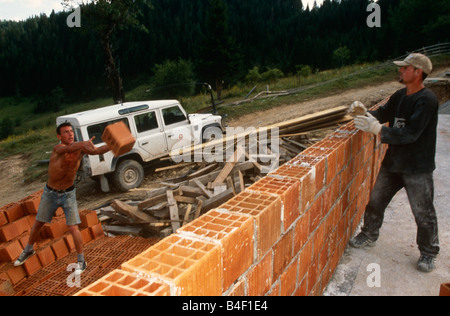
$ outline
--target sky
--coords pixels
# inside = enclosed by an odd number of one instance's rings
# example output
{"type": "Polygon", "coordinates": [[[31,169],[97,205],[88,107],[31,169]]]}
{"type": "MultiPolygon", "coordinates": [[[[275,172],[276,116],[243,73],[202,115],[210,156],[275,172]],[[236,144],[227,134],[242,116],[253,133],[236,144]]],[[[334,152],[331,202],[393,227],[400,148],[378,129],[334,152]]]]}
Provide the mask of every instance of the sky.
{"type": "MultiPolygon", "coordinates": [[[[61,4],[62,0],[0,0],[0,20],[13,20],[17,21],[21,20],[25,20],[30,17],[37,15],[38,17],[41,13],[45,13],[48,17],[52,11],[58,12],[63,10],[63,6],[61,4]]],[[[309,3],[311,9],[315,0],[302,0],[305,8],[308,3],[309,3]]],[[[317,0],[319,6],[324,0],[317,0]]]]}

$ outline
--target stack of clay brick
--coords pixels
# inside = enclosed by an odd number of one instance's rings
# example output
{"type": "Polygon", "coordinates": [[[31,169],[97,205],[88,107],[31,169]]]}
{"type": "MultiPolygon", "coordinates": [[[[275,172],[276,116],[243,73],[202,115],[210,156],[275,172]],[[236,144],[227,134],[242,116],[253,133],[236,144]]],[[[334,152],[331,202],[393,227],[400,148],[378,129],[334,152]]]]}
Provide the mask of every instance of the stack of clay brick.
{"type": "MultiPolygon", "coordinates": [[[[45,224],[41,232],[40,238],[35,247],[36,254],[19,267],[14,267],[13,263],[19,256],[28,242],[28,237],[35,220],[42,192],[42,190],[18,202],[12,203],[0,209],[0,295],[70,295],[80,289],[68,287],[66,281],[71,272],[67,270],[69,263],[76,263],[76,253],[72,236],[68,232],[63,209],[58,209],[51,223],[45,224]]],[[[100,278],[150,246],[154,242],[141,238],[134,239],[130,242],[123,238],[106,238],[95,211],[80,211],[81,224],[80,229],[86,250],[86,258],[90,260],[88,269],[82,280],[82,285],[86,286],[100,278]]]]}
{"type": "Polygon", "coordinates": [[[381,144],[379,137],[357,131],[352,122],[337,130],[327,138],[306,150],[294,159],[259,181],[218,208],[211,211],[179,229],[176,234],[170,236],[125,263],[118,269],[76,294],[82,296],[133,295],[250,295],[321,295],[334,272],[350,238],[359,224],[387,147],[381,144]]]}

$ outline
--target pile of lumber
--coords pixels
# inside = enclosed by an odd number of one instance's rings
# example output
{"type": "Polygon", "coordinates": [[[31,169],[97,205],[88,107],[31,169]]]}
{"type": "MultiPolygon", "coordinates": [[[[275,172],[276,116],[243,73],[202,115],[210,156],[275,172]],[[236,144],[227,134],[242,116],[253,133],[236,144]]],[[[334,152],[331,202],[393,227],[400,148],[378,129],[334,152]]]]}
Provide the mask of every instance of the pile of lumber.
{"type": "Polygon", "coordinates": [[[182,226],[210,210],[218,207],[265,175],[271,170],[292,159],[320,138],[315,140],[309,137],[308,131],[322,130],[349,121],[346,116],[347,107],[342,107],[305,116],[301,118],[263,128],[258,129],[258,133],[263,131],[264,138],[257,137],[256,144],[249,140],[250,132],[246,132],[240,135],[234,135],[199,146],[194,146],[183,152],[185,158],[193,157],[197,149],[210,150],[210,146],[223,148],[223,162],[193,162],[187,161],[154,170],[161,172],[180,170],[176,178],[166,179],[158,182],[159,188],[146,191],[146,197],[139,201],[134,201],[119,199],[114,200],[109,207],[100,208],[100,212],[107,221],[104,230],[114,234],[144,235],[148,233],[156,233],[161,237],[169,235],[182,226]],[[259,150],[256,156],[251,156],[255,151],[255,145],[259,150]],[[276,151],[272,144],[276,140],[276,151]],[[271,134],[276,127],[276,135],[271,134]],[[233,148],[230,155],[230,144],[233,148]],[[261,147],[266,149],[261,153],[261,147]]]}
{"type": "Polygon", "coordinates": [[[261,175],[259,170],[255,165],[259,162],[238,162],[233,159],[225,163],[199,164],[198,170],[191,169],[189,173],[175,179],[170,179],[159,183],[163,187],[147,191],[147,198],[141,201],[123,201],[119,199],[114,200],[109,207],[100,208],[100,213],[110,219],[104,229],[114,234],[145,235],[145,232],[157,233],[162,236],[172,233],[185,224],[197,218],[202,214],[221,205],[259,179],[261,175]]]}

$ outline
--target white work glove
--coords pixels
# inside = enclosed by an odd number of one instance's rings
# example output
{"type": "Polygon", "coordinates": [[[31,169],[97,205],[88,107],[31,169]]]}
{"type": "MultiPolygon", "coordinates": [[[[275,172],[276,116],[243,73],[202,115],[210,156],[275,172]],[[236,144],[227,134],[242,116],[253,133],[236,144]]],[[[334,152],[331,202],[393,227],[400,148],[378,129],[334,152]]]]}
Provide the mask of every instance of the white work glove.
{"type": "Polygon", "coordinates": [[[350,107],[348,111],[348,114],[353,117],[362,116],[366,115],[367,111],[366,106],[365,108],[364,104],[359,101],[355,101],[350,107]]]}
{"type": "Polygon", "coordinates": [[[354,121],[355,123],[356,128],[365,132],[369,132],[374,134],[377,135],[381,132],[382,126],[377,119],[368,112],[367,112],[366,116],[357,116],[354,121]]]}

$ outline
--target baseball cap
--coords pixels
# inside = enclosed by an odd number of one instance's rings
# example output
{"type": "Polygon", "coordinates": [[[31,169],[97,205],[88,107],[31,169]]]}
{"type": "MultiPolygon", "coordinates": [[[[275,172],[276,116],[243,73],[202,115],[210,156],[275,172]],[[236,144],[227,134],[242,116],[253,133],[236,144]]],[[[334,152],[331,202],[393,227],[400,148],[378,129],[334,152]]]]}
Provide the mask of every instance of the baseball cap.
{"type": "Polygon", "coordinates": [[[406,66],[414,66],[415,68],[422,69],[424,73],[428,75],[431,73],[433,68],[431,60],[426,56],[422,54],[416,53],[411,53],[405,60],[401,61],[394,61],[394,64],[401,67],[406,66]]]}

